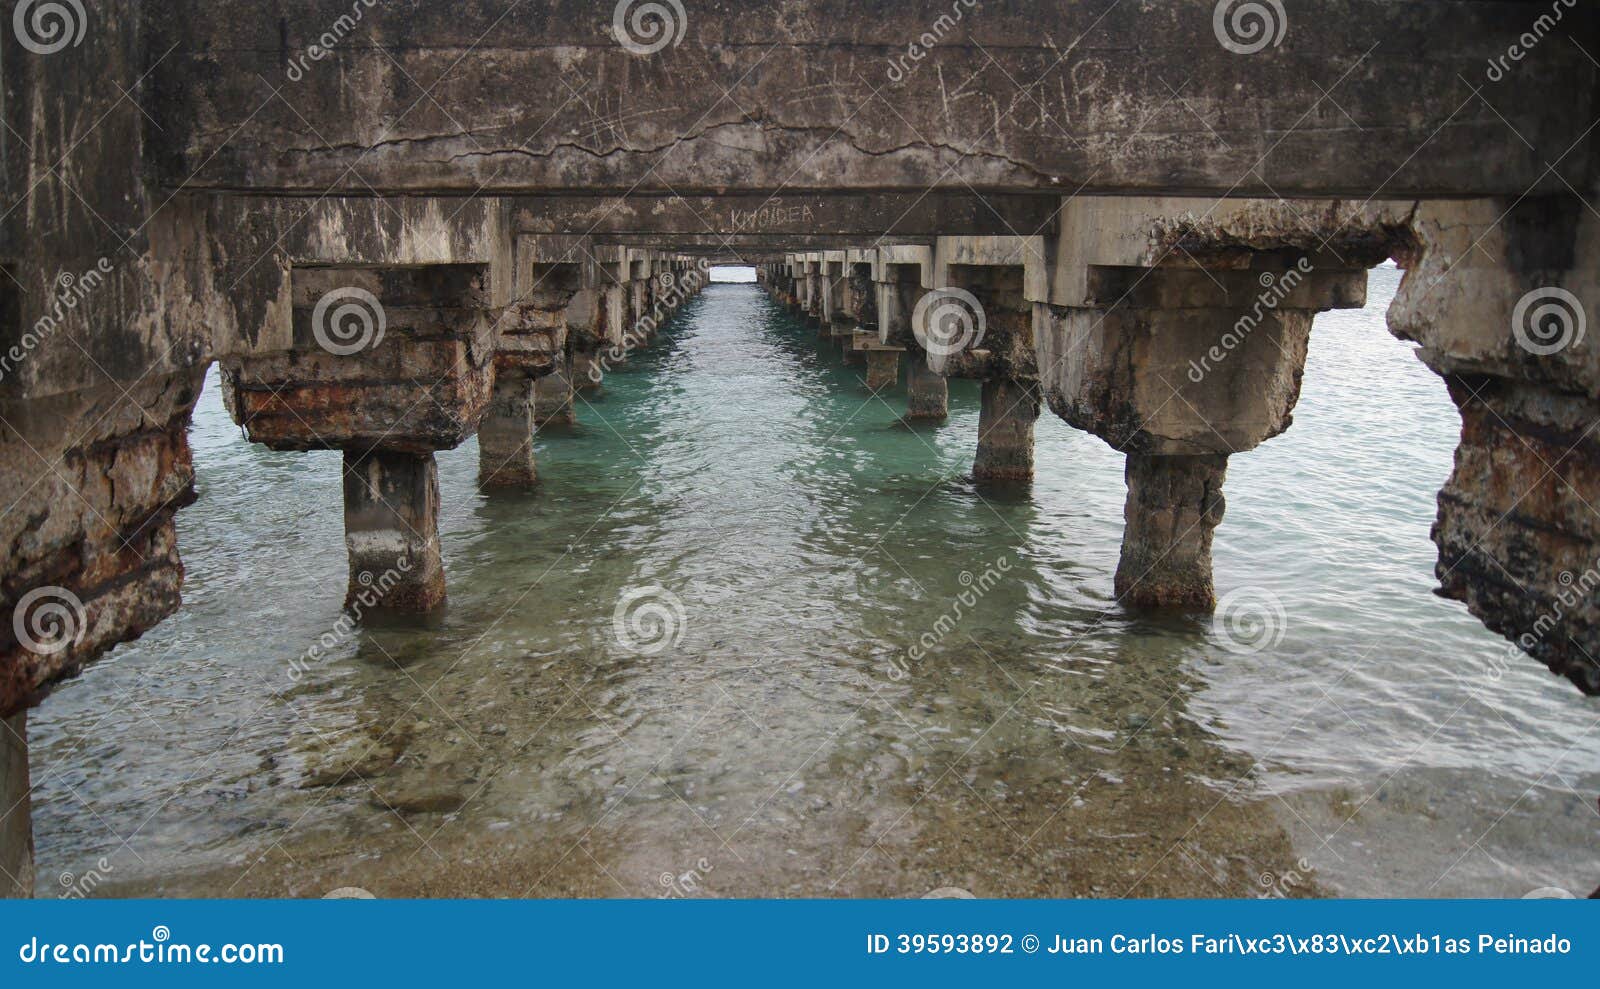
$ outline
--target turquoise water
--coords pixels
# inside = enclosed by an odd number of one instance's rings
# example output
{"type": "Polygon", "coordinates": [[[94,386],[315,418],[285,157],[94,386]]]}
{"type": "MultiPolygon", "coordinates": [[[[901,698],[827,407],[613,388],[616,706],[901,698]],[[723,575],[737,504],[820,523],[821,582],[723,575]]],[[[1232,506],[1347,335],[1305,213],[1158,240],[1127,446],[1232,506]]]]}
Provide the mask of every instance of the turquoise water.
{"type": "Polygon", "coordinates": [[[449,607],[436,621],[367,626],[296,683],[288,665],[338,621],[345,583],[338,454],[276,454],[245,443],[208,382],[192,433],[202,499],[178,518],[188,581],[181,612],[61,690],[32,715],[40,895],[98,874],[96,895],[313,895],[352,885],[383,895],[917,895],[951,885],[982,895],[1519,895],[1546,886],[1586,891],[1600,881],[1600,709],[1526,659],[1495,680],[1506,649],[1455,604],[1432,596],[1434,493],[1449,471],[1458,422],[1443,385],[1382,327],[1400,272],[1375,270],[1368,310],[1319,316],[1294,427],[1229,465],[1227,517],[1215,536],[1217,592],[1248,591],[1274,608],[1270,649],[1240,655],[1210,620],[1128,615],[1111,598],[1124,498],[1120,454],[1046,414],[1037,427],[1037,478],[1029,491],[979,490],[968,480],[978,417],[976,385],[953,382],[947,423],[904,426],[904,387],[873,398],[831,347],[750,284],[713,284],[578,408],[580,425],[539,435],[540,488],[517,494],[478,493],[476,442],[439,455],[449,607]],[[659,652],[632,652],[619,637],[613,611],[638,594],[672,625],[659,652]]]}

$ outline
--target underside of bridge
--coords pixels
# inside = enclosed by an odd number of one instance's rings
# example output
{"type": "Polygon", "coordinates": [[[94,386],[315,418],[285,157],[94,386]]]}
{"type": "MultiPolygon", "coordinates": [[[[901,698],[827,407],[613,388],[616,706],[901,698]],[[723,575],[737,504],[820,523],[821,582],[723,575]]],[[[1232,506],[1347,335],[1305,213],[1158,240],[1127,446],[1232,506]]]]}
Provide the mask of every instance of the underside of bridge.
{"type": "Polygon", "coordinates": [[[775,2],[635,4],[298,0],[237,4],[108,0],[85,5],[1,2],[0,433],[0,624],[0,891],[30,889],[26,712],[116,645],[137,637],[180,608],[184,571],[173,518],[196,497],[187,429],[207,368],[219,364],[228,408],[250,441],[280,451],[342,450],[350,607],[428,612],[448,597],[434,454],[478,436],[485,488],[535,484],[532,429],[574,416],[574,392],[596,385],[704,285],[710,264],[752,264],[763,289],[866,364],[869,386],[909,374],[908,417],[942,417],[949,377],[983,382],[974,477],[1023,482],[1034,472],[1034,421],[1052,413],[1126,455],[1127,501],[1115,592],[1125,608],[1212,609],[1211,534],[1224,521],[1227,464],[1290,427],[1316,314],[1365,304],[1367,270],[1391,258],[1406,272],[1388,323],[1447,384],[1463,420],[1454,471],[1437,498],[1438,591],[1585,694],[1600,695],[1600,602],[1588,577],[1600,564],[1600,345],[1584,331],[1599,294],[1600,12],[1581,4],[1429,0],[954,2],[775,2]]]}

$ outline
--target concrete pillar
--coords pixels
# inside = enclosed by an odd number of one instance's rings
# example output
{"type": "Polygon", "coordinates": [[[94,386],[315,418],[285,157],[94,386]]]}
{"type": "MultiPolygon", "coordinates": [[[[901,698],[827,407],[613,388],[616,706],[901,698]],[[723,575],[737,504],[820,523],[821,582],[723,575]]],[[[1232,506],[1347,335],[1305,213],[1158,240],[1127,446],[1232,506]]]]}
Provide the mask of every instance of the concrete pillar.
{"type": "Polygon", "coordinates": [[[603,381],[603,366],[597,351],[581,350],[573,350],[571,356],[572,380],[574,389],[578,391],[598,391],[603,381]]]}
{"type": "Polygon", "coordinates": [[[945,377],[930,370],[921,354],[917,354],[908,359],[908,407],[907,418],[915,420],[942,420],[948,417],[948,383],[945,377]]]}
{"type": "Polygon", "coordinates": [[[1169,456],[1128,454],[1125,475],[1128,489],[1125,510],[1125,529],[1114,586],[1117,597],[1125,604],[1141,607],[1169,607],[1209,609],[1215,606],[1211,554],[1213,531],[1222,520],[1226,506],[1222,490],[1228,458],[1224,455],[1169,456]]]}
{"type": "Polygon", "coordinates": [[[987,378],[982,385],[978,446],[973,472],[975,480],[1031,481],[1034,468],[1034,427],[1040,410],[1040,392],[1036,382],[1004,378],[987,378]]]}
{"type": "Polygon", "coordinates": [[[573,384],[569,369],[562,362],[552,371],[536,380],[534,388],[534,423],[539,429],[549,425],[573,425],[576,421],[573,393],[573,384]]]}
{"type": "Polygon", "coordinates": [[[894,387],[898,383],[899,371],[899,351],[875,349],[866,352],[867,371],[866,384],[868,389],[876,392],[894,387]]]}
{"type": "Polygon", "coordinates": [[[497,374],[491,399],[478,432],[480,455],[479,485],[483,487],[527,487],[537,482],[537,475],[532,440],[534,428],[533,407],[534,380],[522,373],[502,369],[497,374]]]}
{"type": "Polygon", "coordinates": [[[30,782],[26,736],[26,709],[0,721],[0,898],[31,898],[34,890],[33,843],[31,825],[30,782]]]}
{"type": "Polygon", "coordinates": [[[373,608],[405,612],[427,612],[445,603],[446,591],[437,526],[439,499],[436,463],[433,454],[378,450],[366,453],[344,452],[344,488],[346,543],[349,556],[349,580],[346,608],[363,611],[373,608]]]}

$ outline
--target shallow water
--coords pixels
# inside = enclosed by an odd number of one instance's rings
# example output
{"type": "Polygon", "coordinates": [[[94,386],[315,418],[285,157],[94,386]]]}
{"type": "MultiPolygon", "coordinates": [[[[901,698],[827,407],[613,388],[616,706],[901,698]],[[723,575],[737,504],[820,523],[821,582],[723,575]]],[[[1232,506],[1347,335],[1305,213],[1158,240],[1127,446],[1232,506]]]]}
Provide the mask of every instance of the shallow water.
{"type": "Polygon", "coordinates": [[[1600,709],[1526,659],[1516,660],[1458,604],[1432,596],[1434,493],[1449,471],[1458,421],[1441,383],[1382,327],[1400,272],[1374,271],[1368,310],[1319,316],[1294,427],[1229,465],[1227,518],[1215,536],[1217,591],[1236,608],[1266,607],[1267,649],[1241,654],[1210,620],[1133,617],[1111,600],[1124,494],[1118,453],[1044,415],[1032,491],[977,490],[968,479],[978,418],[976,385],[952,383],[950,420],[938,426],[902,426],[903,388],[873,399],[836,352],[751,285],[713,284],[579,409],[580,426],[539,435],[542,486],[531,494],[479,494],[475,441],[439,456],[450,607],[437,621],[367,626],[294,682],[289,665],[338,622],[345,580],[338,454],[276,454],[244,443],[210,381],[192,428],[201,499],[178,518],[188,577],[183,611],[62,689],[31,715],[40,896],[93,886],[94,895],[312,895],[351,885],[382,895],[918,895],[950,885],[982,895],[1522,895],[1541,886],[1585,891],[1600,881],[1600,709]],[[682,636],[651,656],[627,650],[612,613],[631,592],[650,587],[682,636]]]}

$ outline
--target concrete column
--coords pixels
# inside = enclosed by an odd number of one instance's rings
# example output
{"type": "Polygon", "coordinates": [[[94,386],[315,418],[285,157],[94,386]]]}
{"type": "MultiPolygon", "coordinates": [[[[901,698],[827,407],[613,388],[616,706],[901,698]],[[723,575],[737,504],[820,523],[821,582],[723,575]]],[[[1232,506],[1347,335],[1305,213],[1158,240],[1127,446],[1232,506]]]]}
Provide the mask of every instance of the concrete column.
{"type": "Polygon", "coordinates": [[[1212,571],[1212,532],[1223,519],[1225,502],[1222,490],[1228,457],[1221,455],[1168,456],[1128,454],[1125,474],[1128,490],[1125,508],[1125,529],[1114,587],[1117,597],[1126,604],[1142,607],[1171,607],[1209,609],[1215,605],[1212,571]]]}
{"type": "Polygon", "coordinates": [[[907,418],[915,420],[942,420],[948,417],[948,383],[945,377],[930,370],[921,354],[917,354],[908,359],[908,407],[907,418]]]}
{"type": "Polygon", "coordinates": [[[362,454],[346,450],[344,457],[344,489],[346,540],[350,567],[346,607],[364,611],[371,608],[407,612],[427,612],[445,603],[446,591],[437,527],[439,499],[436,463],[433,454],[377,450],[362,454]]]}
{"type": "Polygon", "coordinates": [[[898,383],[899,371],[899,351],[874,349],[866,352],[867,371],[866,384],[868,389],[876,392],[894,387],[898,383]]]}
{"type": "Polygon", "coordinates": [[[527,487],[537,482],[537,475],[532,440],[534,428],[533,411],[534,381],[522,372],[502,370],[497,373],[491,399],[478,432],[480,455],[479,485],[483,487],[527,487]]]}
{"type": "Polygon", "coordinates": [[[30,780],[26,736],[26,709],[0,721],[0,898],[31,898],[34,891],[33,842],[31,826],[30,780]]]}
{"type": "Polygon", "coordinates": [[[571,356],[572,380],[574,389],[578,391],[598,391],[603,381],[603,366],[596,351],[582,350],[573,350],[571,356]]]}
{"type": "Polygon", "coordinates": [[[1040,393],[1037,383],[1007,378],[987,378],[982,385],[978,447],[973,472],[975,480],[1031,481],[1034,468],[1034,427],[1040,410],[1040,393]]]}
{"type": "Polygon", "coordinates": [[[534,418],[536,426],[540,428],[550,425],[573,425],[576,421],[573,393],[573,384],[569,370],[563,361],[552,371],[536,380],[534,388],[534,418]]]}

